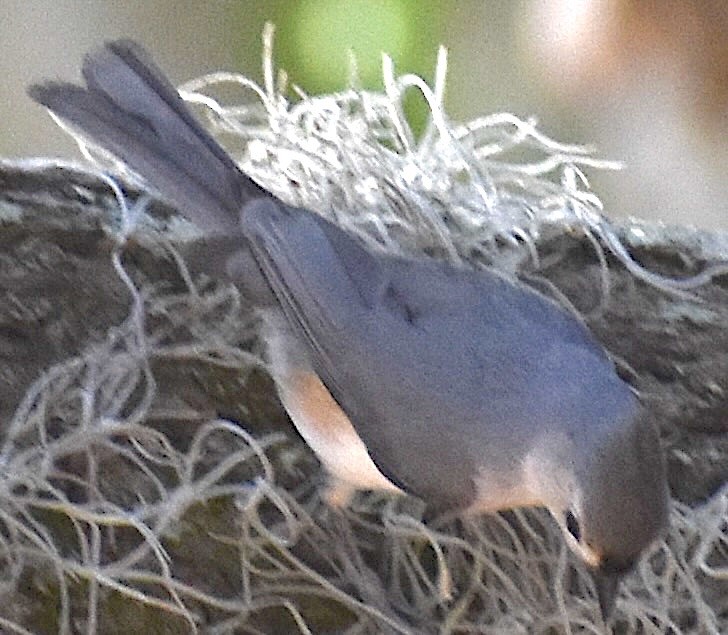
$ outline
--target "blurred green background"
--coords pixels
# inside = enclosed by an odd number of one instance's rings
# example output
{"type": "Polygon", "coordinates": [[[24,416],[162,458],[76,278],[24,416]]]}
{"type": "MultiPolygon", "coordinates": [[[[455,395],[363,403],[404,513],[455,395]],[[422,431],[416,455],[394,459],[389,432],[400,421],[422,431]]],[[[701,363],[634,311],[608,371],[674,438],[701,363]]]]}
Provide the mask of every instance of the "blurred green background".
{"type": "Polygon", "coordinates": [[[142,2],[63,0],[1,0],[0,5],[0,156],[76,155],[75,146],[56,129],[44,112],[24,95],[28,82],[50,77],[76,79],[82,53],[106,39],[123,36],[135,38],[147,46],[176,83],[213,70],[233,70],[261,80],[261,31],[266,20],[276,24],[275,55],[277,66],[285,69],[292,81],[311,94],[344,88],[349,78],[349,50],[355,53],[363,85],[381,86],[381,52],[392,55],[398,72],[416,72],[431,81],[439,43],[450,49],[446,105],[449,117],[459,121],[502,110],[537,119],[543,131],[559,140],[595,144],[602,156],[625,160],[627,169],[617,174],[594,175],[593,184],[612,215],[628,215],[728,229],[728,134],[728,3],[718,0],[688,3],[677,0],[445,0],[438,2],[411,0],[251,0],[202,2],[197,0],[149,0],[142,2]]]}

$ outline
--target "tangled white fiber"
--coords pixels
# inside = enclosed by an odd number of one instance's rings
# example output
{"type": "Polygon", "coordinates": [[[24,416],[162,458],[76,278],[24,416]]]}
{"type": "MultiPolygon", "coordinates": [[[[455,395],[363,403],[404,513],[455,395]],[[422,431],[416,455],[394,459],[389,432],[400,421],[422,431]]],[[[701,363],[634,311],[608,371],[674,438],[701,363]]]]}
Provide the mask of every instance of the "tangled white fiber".
{"type": "MultiPolygon", "coordinates": [[[[111,258],[131,297],[129,318],[109,332],[105,340],[40,375],[9,422],[3,422],[0,443],[0,593],[7,597],[21,587],[42,588],[49,601],[49,617],[31,627],[17,606],[0,605],[0,628],[3,632],[306,633],[605,633],[589,577],[571,555],[546,512],[535,510],[423,524],[415,501],[361,493],[345,511],[332,510],[320,499],[315,459],[291,434],[250,435],[242,425],[188,410],[159,411],[153,364],[162,359],[239,369],[241,376],[265,366],[255,347],[243,347],[256,324],[234,290],[199,284],[177,260],[188,286],[183,294],[141,285],[130,277],[118,248],[111,258]]],[[[611,249],[616,243],[579,167],[601,165],[586,148],[556,143],[513,115],[496,115],[453,126],[441,111],[445,66],[442,52],[433,89],[415,76],[397,76],[386,58],[383,94],[353,89],[325,97],[304,97],[293,106],[283,96],[284,84],[273,77],[268,31],[264,88],[236,75],[219,73],[183,86],[184,97],[207,108],[213,132],[230,145],[240,144],[242,169],[287,202],[312,208],[389,249],[483,263],[510,244],[529,245],[552,224],[587,229],[611,249]],[[402,115],[402,94],[411,86],[422,92],[431,110],[431,126],[416,140],[402,115]],[[224,107],[208,95],[211,84],[232,82],[260,96],[255,105],[224,107]]],[[[670,535],[644,557],[638,569],[625,580],[616,608],[615,633],[728,633],[728,485],[697,509],[674,503],[670,535]]],[[[134,209],[125,211],[119,244],[134,225],[134,209]]]]}

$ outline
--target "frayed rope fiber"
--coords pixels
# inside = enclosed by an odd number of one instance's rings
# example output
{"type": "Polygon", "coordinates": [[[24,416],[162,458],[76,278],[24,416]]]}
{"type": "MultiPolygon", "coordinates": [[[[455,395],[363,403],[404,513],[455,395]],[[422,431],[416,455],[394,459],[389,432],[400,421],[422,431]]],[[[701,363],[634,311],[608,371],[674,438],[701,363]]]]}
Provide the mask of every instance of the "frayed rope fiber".
{"type": "MultiPolygon", "coordinates": [[[[317,461],[290,433],[250,434],[243,425],[189,410],[158,411],[154,365],[161,360],[239,369],[242,380],[266,365],[253,341],[256,323],[235,290],[201,284],[175,259],[188,288],[182,293],[141,285],[130,277],[118,247],[111,259],[131,298],[129,316],[98,343],[44,372],[29,388],[13,419],[3,425],[0,446],[0,591],[7,597],[29,584],[51,600],[58,633],[107,632],[132,625],[140,632],[266,633],[604,633],[590,579],[571,555],[546,512],[532,510],[423,524],[418,505],[409,499],[362,493],[342,512],[321,502],[317,461]]],[[[505,114],[484,117],[462,126],[449,123],[442,109],[446,57],[441,53],[433,88],[411,74],[399,77],[385,57],[383,93],[355,90],[288,103],[283,80],[273,77],[270,31],[266,35],[265,85],[261,88],[242,76],[219,73],[182,86],[182,94],[209,116],[210,128],[229,148],[237,147],[242,170],[287,202],[316,210],[366,240],[396,251],[506,267],[503,252],[536,260],[535,239],[555,227],[586,231],[620,258],[618,243],[582,173],[582,167],[615,167],[594,158],[588,148],[557,143],[539,132],[533,123],[505,114]],[[419,89],[431,108],[431,124],[420,139],[414,137],[401,113],[403,92],[419,89]],[[223,106],[209,96],[218,82],[237,84],[259,96],[253,105],[223,106]]],[[[728,486],[724,486],[698,507],[673,504],[670,533],[625,580],[616,609],[615,633],[719,633],[728,631],[728,486]]],[[[26,614],[0,606],[0,631],[30,633],[26,614]]],[[[130,206],[120,195],[122,239],[137,227],[146,199],[130,206]]],[[[669,281],[639,269],[642,278],[670,288],[669,281]]]]}

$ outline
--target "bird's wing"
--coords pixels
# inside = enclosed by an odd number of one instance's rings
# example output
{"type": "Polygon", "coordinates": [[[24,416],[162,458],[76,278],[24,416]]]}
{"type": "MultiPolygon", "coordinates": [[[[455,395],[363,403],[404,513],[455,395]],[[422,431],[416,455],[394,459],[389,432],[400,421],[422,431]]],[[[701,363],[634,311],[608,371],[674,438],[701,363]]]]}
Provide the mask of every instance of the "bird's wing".
{"type": "Polygon", "coordinates": [[[441,507],[466,507],[474,497],[473,478],[479,466],[489,462],[492,469],[516,469],[523,445],[535,434],[541,403],[532,395],[547,354],[558,338],[564,345],[591,348],[599,362],[609,364],[584,327],[549,300],[490,271],[470,271],[431,261],[394,259],[366,249],[344,231],[312,213],[266,201],[250,204],[241,214],[241,227],[253,246],[254,253],[295,332],[309,348],[313,368],[350,419],[379,469],[397,485],[441,507]]]}

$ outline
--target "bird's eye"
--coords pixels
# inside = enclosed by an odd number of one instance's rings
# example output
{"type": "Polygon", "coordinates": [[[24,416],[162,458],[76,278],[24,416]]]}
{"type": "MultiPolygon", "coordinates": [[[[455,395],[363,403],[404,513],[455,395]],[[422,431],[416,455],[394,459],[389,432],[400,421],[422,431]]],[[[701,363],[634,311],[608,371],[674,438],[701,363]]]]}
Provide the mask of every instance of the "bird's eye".
{"type": "Polygon", "coordinates": [[[581,531],[579,523],[574,514],[569,510],[565,514],[565,524],[567,529],[574,539],[579,542],[581,538],[581,531]]]}

